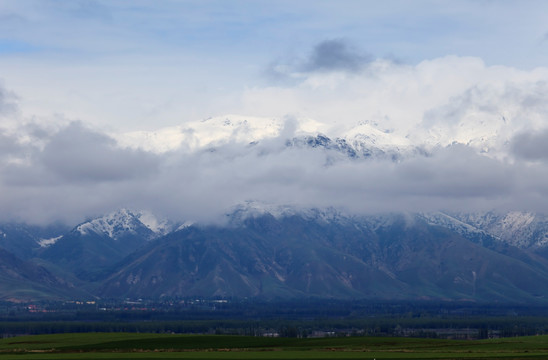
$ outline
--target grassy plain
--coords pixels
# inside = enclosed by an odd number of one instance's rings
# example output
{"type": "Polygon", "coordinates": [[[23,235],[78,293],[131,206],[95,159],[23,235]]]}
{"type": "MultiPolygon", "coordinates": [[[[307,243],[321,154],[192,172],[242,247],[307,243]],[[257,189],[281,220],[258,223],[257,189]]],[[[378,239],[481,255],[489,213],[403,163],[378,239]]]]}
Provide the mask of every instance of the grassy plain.
{"type": "Polygon", "coordinates": [[[117,333],[82,333],[27,336],[4,339],[0,341],[0,360],[9,359],[248,359],[548,359],[548,336],[518,337],[476,341],[470,340],[465,341],[407,338],[357,337],[303,339],[289,338],[274,338],[216,335],[180,335],[117,333]]]}

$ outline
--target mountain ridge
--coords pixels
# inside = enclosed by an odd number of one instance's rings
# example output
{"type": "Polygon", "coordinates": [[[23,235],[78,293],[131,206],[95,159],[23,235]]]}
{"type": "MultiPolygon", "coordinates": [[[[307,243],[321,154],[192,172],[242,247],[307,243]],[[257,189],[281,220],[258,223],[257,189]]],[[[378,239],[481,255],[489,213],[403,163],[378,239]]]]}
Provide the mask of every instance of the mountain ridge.
{"type": "MultiPolygon", "coordinates": [[[[482,222],[477,214],[466,218],[463,214],[435,213],[391,213],[365,216],[347,214],[335,208],[311,209],[293,206],[281,206],[249,201],[234,207],[226,215],[225,223],[213,225],[186,222],[181,226],[172,225],[164,235],[158,226],[156,234],[140,220],[142,212],[123,209],[78,225],[49,246],[31,250],[41,264],[68,278],[75,277],[87,291],[95,296],[111,298],[176,297],[194,296],[215,297],[259,297],[267,299],[308,297],[354,299],[428,299],[445,300],[543,302],[548,297],[548,256],[548,245],[533,241],[513,242],[490,232],[490,228],[509,229],[520,234],[541,234],[545,224],[542,216],[525,213],[497,214],[487,212],[482,222]],[[527,231],[520,231],[520,226],[527,227],[527,231]],[[509,225],[509,218],[516,220],[509,225]]],[[[153,224],[169,222],[155,220],[153,224]]]]}
{"type": "Polygon", "coordinates": [[[112,135],[123,147],[140,148],[150,151],[159,152],[172,151],[183,147],[193,151],[228,143],[250,144],[281,137],[284,141],[304,141],[308,138],[322,136],[337,142],[345,143],[359,153],[367,154],[371,149],[376,149],[375,153],[379,154],[390,152],[395,154],[404,153],[411,149],[416,149],[419,153],[428,148],[443,147],[456,143],[465,144],[473,147],[482,153],[496,155],[508,138],[498,138],[506,132],[500,130],[511,125],[505,118],[482,121],[480,130],[476,123],[464,120],[454,128],[459,131],[445,131],[438,126],[432,127],[427,131],[419,123],[403,132],[381,127],[378,122],[369,120],[360,120],[353,123],[328,125],[310,118],[279,117],[264,117],[228,114],[200,120],[187,122],[181,125],[163,128],[152,131],[138,131],[112,135]]]}

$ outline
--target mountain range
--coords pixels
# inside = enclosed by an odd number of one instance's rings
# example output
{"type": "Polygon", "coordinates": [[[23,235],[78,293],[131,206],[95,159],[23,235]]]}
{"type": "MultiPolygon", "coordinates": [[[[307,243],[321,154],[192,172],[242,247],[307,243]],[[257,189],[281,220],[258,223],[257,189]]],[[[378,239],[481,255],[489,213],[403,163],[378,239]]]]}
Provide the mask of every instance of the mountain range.
{"type": "Polygon", "coordinates": [[[229,212],[223,224],[177,224],[157,220],[151,214],[124,209],[80,224],[62,234],[44,240],[39,232],[21,224],[1,227],[0,246],[12,249],[19,243],[18,251],[1,250],[2,264],[0,281],[5,299],[67,298],[74,297],[116,298],[209,297],[254,297],[266,299],[302,298],[383,299],[417,300],[422,299],[515,302],[545,302],[548,297],[548,244],[545,240],[548,229],[548,218],[530,213],[509,212],[504,214],[395,213],[371,216],[346,215],[334,209],[297,209],[289,207],[270,207],[247,202],[229,212]]]}
{"type": "Polygon", "coordinates": [[[192,151],[210,148],[227,143],[248,144],[279,138],[292,143],[305,143],[314,138],[322,138],[319,142],[329,142],[332,147],[352,148],[353,153],[370,155],[388,153],[401,155],[410,152],[422,152],[427,149],[439,146],[443,147],[456,143],[465,144],[484,153],[495,154],[503,149],[508,142],[513,131],[507,130],[520,125],[502,117],[494,117],[477,122],[464,118],[457,124],[431,124],[425,128],[423,123],[414,124],[396,129],[384,126],[377,120],[364,120],[327,124],[308,118],[275,118],[246,116],[230,114],[195,121],[187,122],[183,125],[163,128],[152,131],[139,131],[111,135],[123,146],[143,149],[156,152],[180,150],[182,146],[192,151]]]}
{"type": "MultiPolygon", "coordinates": [[[[68,298],[75,297],[108,298],[217,297],[254,297],[266,299],[302,298],[379,299],[417,300],[421,299],[545,303],[548,299],[548,217],[530,212],[396,212],[371,215],[348,214],[333,208],[309,208],[273,205],[250,201],[228,210],[224,219],[214,224],[162,220],[149,212],[123,209],[88,220],[71,228],[63,225],[32,226],[21,223],[0,223],[1,272],[0,284],[5,299],[68,298]]],[[[396,163],[409,156],[429,156],[428,150],[386,130],[382,131],[364,122],[357,128],[338,137],[294,131],[280,144],[286,148],[303,148],[328,154],[325,167],[332,161],[365,161],[381,159],[396,163]]],[[[201,131],[210,137],[201,136],[196,147],[213,151],[227,136],[251,148],[257,143],[253,139],[265,141],[284,132],[282,122],[237,118],[216,118],[193,124],[191,131],[167,129],[156,136],[133,134],[133,139],[147,141],[150,146],[174,136],[174,145],[187,134],[201,131]],[[207,133],[213,128],[220,128],[217,132],[207,133]]],[[[317,124],[301,124],[300,128],[315,128],[317,124]]]]}

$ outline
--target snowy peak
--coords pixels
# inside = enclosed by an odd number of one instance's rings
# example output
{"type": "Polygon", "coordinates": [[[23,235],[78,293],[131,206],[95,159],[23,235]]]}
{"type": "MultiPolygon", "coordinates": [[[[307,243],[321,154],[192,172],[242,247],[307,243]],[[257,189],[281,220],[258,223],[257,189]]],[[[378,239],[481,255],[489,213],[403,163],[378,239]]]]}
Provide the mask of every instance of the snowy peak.
{"type": "Polygon", "coordinates": [[[117,240],[125,236],[138,234],[151,239],[165,234],[170,231],[170,223],[166,220],[158,220],[155,216],[148,212],[143,211],[139,212],[134,212],[126,209],[122,209],[84,223],[76,227],[75,231],[83,235],[88,235],[92,233],[102,236],[105,236],[117,240]]]}
{"type": "Polygon", "coordinates": [[[77,226],[76,230],[82,235],[88,235],[92,233],[109,237],[117,240],[121,234],[134,232],[138,229],[144,226],[139,220],[135,214],[126,209],[123,209],[92,220],[77,226]]]}
{"type": "Polygon", "coordinates": [[[334,208],[326,208],[322,209],[314,208],[303,208],[287,205],[283,206],[270,204],[264,202],[252,201],[248,201],[234,206],[226,215],[230,225],[236,226],[244,224],[247,219],[257,218],[269,215],[278,220],[293,216],[299,216],[306,220],[325,224],[346,223],[354,220],[354,217],[345,214],[334,208]]]}
{"type": "Polygon", "coordinates": [[[303,147],[323,149],[336,152],[352,159],[365,159],[369,158],[393,160],[399,160],[410,156],[411,155],[424,154],[425,152],[422,148],[414,147],[403,142],[399,144],[394,144],[379,142],[369,135],[363,134],[359,134],[353,137],[341,137],[331,138],[323,134],[307,135],[294,138],[286,141],[286,146],[305,148],[303,147]]]}
{"type": "MultiPolygon", "coordinates": [[[[548,217],[528,212],[511,211],[503,213],[490,212],[482,213],[453,213],[437,212],[410,214],[404,216],[410,224],[416,219],[420,219],[431,225],[435,225],[445,227],[479,243],[485,245],[494,241],[506,243],[523,249],[548,247],[548,217]]],[[[307,208],[289,205],[276,205],[258,201],[245,201],[231,208],[225,215],[226,223],[230,226],[245,226],[247,220],[267,216],[271,216],[278,220],[294,216],[299,216],[305,220],[326,224],[357,224],[373,229],[390,225],[394,220],[394,214],[358,216],[345,213],[339,209],[331,208],[307,208]]],[[[123,209],[78,225],[73,231],[80,235],[95,235],[116,240],[135,236],[147,240],[151,240],[192,225],[192,222],[182,222],[174,223],[168,220],[158,218],[149,211],[134,211],[123,209]]],[[[60,237],[40,238],[39,247],[49,247],[58,241],[60,237]]]]}
{"type": "MultiPolygon", "coordinates": [[[[472,112],[456,123],[449,125],[437,122],[429,118],[422,123],[404,131],[398,131],[377,122],[368,120],[345,120],[338,124],[327,124],[308,118],[283,118],[248,116],[229,114],[186,123],[176,126],[162,128],[152,131],[137,131],[121,134],[111,134],[122,146],[160,153],[176,150],[193,151],[230,144],[245,145],[279,137],[283,141],[308,142],[308,138],[318,138],[323,136],[332,140],[331,148],[351,148],[354,152],[368,156],[386,153],[417,153],[417,149],[429,149],[448,146],[455,143],[464,144],[486,154],[495,155],[504,149],[513,132],[509,130],[510,123],[503,117],[485,119],[472,112]]],[[[433,114],[432,119],[444,118],[443,114],[433,114]]]]}
{"type": "Polygon", "coordinates": [[[202,148],[229,143],[240,143],[247,144],[252,142],[275,137],[279,135],[284,127],[284,120],[275,118],[268,118],[233,115],[227,115],[189,122],[182,125],[164,128],[154,131],[138,131],[115,136],[121,145],[134,148],[141,148],[148,151],[163,152],[174,150],[181,148],[193,151],[202,148]]]}
{"type": "Polygon", "coordinates": [[[274,205],[257,201],[246,201],[233,207],[225,214],[230,225],[239,225],[243,224],[245,220],[252,218],[258,218],[266,215],[270,215],[277,219],[297,214],[300,211],[294,207],[288,205],[284,206],[274,205]]]}
{"type": "Polygon", "coordinates": [[[367,122],[359,122],[354,126],[343,130],[329,126],[308,118],[287,119],[233,115],[227,115],[190,122],[177,126],[164,128],[153,131],[142,131],[113,135],[122,146],[142,149],[155,152],[164,152],[183,148],[192,151],[230,143],[245,144],[254,143],[277,137],[292,142],[309,143],[311,139],[319,139],[323,137],[333,142],[333,146],[353,147],[362,153],[365,149],[372,148],[383,151],[394,150],[404,150],[414,145],[407,139],[387,130],[381,130],[374,124],[367,122]]]}
{"type": "Polygon", "coordinates": [[[360,146],[373,147],[386,150],[387,149],[404,149],[413,146],[413,145],[409,139],[402,137],[389,130],[381,130],[373,124],[366,121],[358,122],[358,125],[345,132],[340,138],[343,138],[359,150],[360,146]]]}

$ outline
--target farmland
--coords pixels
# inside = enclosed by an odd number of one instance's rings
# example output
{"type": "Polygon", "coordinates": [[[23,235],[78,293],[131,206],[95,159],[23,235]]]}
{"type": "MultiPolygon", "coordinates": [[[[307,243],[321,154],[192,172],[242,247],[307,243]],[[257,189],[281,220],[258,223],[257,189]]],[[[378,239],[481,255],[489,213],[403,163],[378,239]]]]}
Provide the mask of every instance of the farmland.
{"type": "Polygon", "coordinates": [[[484,340],[449,340],[385,337],[348,337],[299,339],[217,335],[182,335],[119,333],[86,333],[82,334],[59,334],[15,337],[0,340],[0,359],[171,359],[175,358],[190,359],[389,359],[540,359],[548,357],[548,336],[538,336],[507,338],[484,340]]]}

